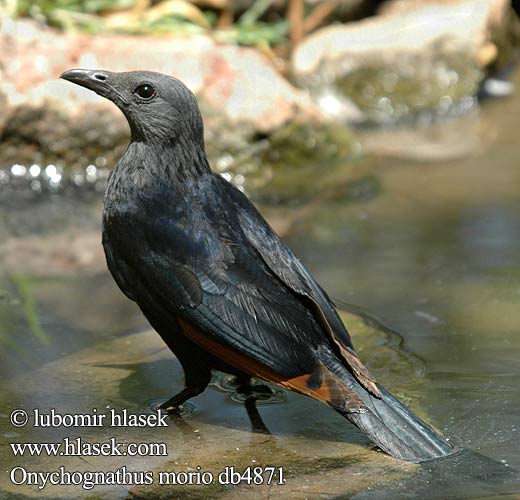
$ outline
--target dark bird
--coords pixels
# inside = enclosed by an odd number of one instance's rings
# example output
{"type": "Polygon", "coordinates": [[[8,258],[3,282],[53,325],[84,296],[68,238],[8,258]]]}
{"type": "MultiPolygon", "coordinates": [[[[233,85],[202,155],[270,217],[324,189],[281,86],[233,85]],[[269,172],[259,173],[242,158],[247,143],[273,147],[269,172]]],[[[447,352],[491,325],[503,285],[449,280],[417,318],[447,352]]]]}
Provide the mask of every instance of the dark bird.
{"type": "Polygon", "coordinates": [[[210,380],[212,369],[232,374],[244,380],[254,376],[326,403],[354,424],[385,452],[401,459],[417,462],[444,456],[454,451],[449,444],[375,381],[354,351],[350,337],[327,294],[264,219],[244,194],[210,169],[206,156],[203,135],[203,123],[196,99],[183,83],[173,77],[146,71],[118,73],[94,70],[73,69],[62,74],[62,78],[92,90],[115,103],[127,118],[131,131],[131,142],[111,175],[105,196],[103,214],[103,244],[109,269],[124,294],[137,303],[147,318],[179,360],[185,372],[185,388],[165,403],[163,408],[172,409],[205,390],[210,380]]]}

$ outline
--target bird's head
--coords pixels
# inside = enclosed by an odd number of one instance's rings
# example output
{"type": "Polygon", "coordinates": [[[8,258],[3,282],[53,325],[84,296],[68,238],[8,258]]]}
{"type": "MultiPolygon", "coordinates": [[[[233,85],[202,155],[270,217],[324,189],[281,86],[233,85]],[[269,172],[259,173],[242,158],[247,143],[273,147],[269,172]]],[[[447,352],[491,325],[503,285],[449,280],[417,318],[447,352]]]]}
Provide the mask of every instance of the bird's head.
{"type": "Polygon", "coordinates": [[[87,88],[112,101],[122,110],[130,125],[133,141],[139,141],[164,145],[170,143],[180,141],[192,141],[203,144],[203,123],[195,96],[183,83],[173,77],[154,72],[142,71],[123,72],[119,73],[99,70],[73,69],[62,73],[61,78],[87,88]]]}

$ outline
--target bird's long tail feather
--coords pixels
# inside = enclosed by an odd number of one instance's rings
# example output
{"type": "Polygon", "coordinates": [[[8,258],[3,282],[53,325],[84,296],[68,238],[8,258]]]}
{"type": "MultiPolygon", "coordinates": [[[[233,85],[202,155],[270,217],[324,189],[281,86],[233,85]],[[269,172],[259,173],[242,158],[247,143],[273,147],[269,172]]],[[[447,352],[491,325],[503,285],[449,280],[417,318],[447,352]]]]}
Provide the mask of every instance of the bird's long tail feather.
{"type": "Polygon", "coordinates": [[[380,398],[370,392],[360,384],[353,374],[334,357],[323,350],[321,358],[330,371],[342,381],[345,390],[356,395],[362,407],[352,408],[348,401],[344,400],[333,399],[329,403],[333,408],[355,425],[385,452],[397,458],[413,462],[421,462],[443,457],[451,454],[457,451],[441,435],[424,422],[403,404],[382,387],[376,383],[380,398]]]}
{"type": "Polygon", "coordinates": [[[359,389],[364,392],[363,399],[368,409],[365,413],[350,413],[340,409],[336,409],[363,432],[384,451],[397,458],[414,462],[421,462],[443,457],[452,454],[455,450],[442,436],[430,427],[382,387],[378,385],[382,397],[380,399],[368,393],[363,387],[359,389]]]}

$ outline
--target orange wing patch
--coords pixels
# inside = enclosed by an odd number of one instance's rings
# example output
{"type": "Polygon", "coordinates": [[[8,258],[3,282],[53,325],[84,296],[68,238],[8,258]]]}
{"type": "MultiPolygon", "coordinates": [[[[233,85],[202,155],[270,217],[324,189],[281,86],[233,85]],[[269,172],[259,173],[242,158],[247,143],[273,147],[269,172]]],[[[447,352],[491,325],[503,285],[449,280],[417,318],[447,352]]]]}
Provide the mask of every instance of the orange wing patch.
{"type": "Polygon", "coordinates": [[[280,386],[311,397],[334,407],[354,412],[367,410],[364,403],[356,392],[345,384],[342,380],[320,363],[314,373],[306,374],[288,379],[282,377],[271,369],[226,346],[219,343],[200,332],[195,326],[180,317],[179,319],[186,336],[205,349],[235,367],[253,376],[258,377],[276,384],[280,386]]]}

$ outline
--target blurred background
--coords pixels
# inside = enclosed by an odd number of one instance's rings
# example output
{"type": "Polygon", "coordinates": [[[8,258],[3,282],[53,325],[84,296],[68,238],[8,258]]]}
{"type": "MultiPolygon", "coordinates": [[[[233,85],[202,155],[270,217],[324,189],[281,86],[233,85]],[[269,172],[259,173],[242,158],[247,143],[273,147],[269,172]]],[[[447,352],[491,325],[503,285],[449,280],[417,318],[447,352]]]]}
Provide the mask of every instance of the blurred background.
{"type": "MultiPolygon", "coordinates": [[[[34,498],[146,499],[157,498],[400,498],[519,498],[520,356],[520,140],[519,2],[507,0],[161,0],[5,0],[0,3],[0,444],[0,498],[11,500],[34,498]],[[474,452],[422,467],[400,463],[374,451],[363,436],[320,403],[280,391],[257,406],[271,435],[252,433],[250,420],[230,381],[216,375],[212,388],[185,406],[184,417],[165,430],[140,431],[139,440],[168,442],[169,457],[106,458],[89,463],[79,458],[32,457],[23,460],[34,470],[53,470],[64,464],[71,470],[114,470],[122,465],[139,470],[184,470],[198,466],[217,472],[225,465],[273,464],[286,467],[287,485],[251,488],[129,486],[81,488],[14,486],[5,473],[21,461],[10,454],[9,442],[55,441],[71,435],[99,441],[117,433],[112,429],[14,429],[7,418],[14,408],[37,408],[84,413],[96,408],[126,408],[138,413],[171,396],[182,386],[182,370],[156,333],[152,332],[137,307],[120,293],[107,271],[100,241],[101,204],[108,175],[130,140],[127,122],[115,106],[87,90],[58,79],[63,71],[76,67],[122,71],[144,69],[176,75],[197,95],[204,119],[207,150],[212,168],[250,196],[270,222],[340,306],[360,355],[379,380],[458,445],[474,452]]],[[[136,440],[135,430],[117,429],[118,440],[136,440]]]]}

